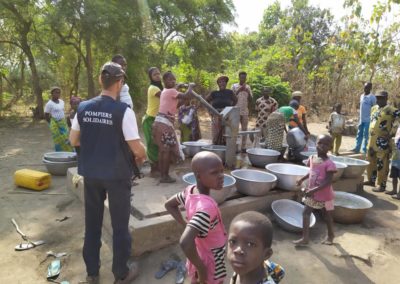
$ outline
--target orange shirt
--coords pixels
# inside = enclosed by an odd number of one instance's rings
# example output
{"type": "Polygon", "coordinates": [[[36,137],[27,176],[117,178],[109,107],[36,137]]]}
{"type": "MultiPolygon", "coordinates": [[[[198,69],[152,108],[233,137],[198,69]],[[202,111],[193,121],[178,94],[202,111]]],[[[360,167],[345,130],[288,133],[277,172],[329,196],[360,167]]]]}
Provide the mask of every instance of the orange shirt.
{"type": "MultiPolygon", "coordinates": [[[[297,110],[297,112],[298,118],[300,123],[303,124],[303,114],[304,114],[308,113],[306,112],[306,108],[302,105],[301,104],[297,110]]],[[[298,126],[296,122],[292,121],[290,121],[289,124],[290,127],[296,127],[298,126]]]]}

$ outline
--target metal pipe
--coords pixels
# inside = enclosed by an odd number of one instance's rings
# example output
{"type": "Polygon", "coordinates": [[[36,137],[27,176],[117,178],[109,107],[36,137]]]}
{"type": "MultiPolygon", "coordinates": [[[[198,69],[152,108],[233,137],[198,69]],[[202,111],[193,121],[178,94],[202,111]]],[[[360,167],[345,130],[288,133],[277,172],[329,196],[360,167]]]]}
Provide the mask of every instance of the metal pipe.
{"type": "Polygon", "coordinates": [[[196,92],[192,90],[192,95],[199,100],[202,105],[204,106],[210,111],[214,114],[217,115],[222,115],[200,95],[196,93],[196,92]]]}

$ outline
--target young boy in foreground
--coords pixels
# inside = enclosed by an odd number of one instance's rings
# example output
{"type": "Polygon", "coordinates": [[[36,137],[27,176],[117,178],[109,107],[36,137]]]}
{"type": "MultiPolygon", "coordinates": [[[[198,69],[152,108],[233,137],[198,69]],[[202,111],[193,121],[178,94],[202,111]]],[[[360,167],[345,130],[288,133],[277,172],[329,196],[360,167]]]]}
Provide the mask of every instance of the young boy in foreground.
{"type": "Polygon", "coordinates": [[[226,234],[218,206],[214,199],[210,195],[210,189],[221,190],[224,182],[224,168],[221,160],[216,154],[207,151],[203,151],[198,153],[193,157],[191,166],[196,179],[197,184],[189,186],[183,191],[173,196],[165,203],[165,207],[177,222],[185,226],[185,229],[180,239],[180,245],[188,260],[186,265],[191,279],[191,283],[212,284],[222,284],[226,275],[226,270],[224,261],[226,238],[226,234]],[[184,206],[186,210],[186,217],[187,221],[184,220],[179,209],[180,204],[184,206]]]}
{"type": "Polygon", "coordinates": [[[272,245],[273,229],[270,220],[263,214],[253,211],[248,211],[238,215],[232,220],[229,231],[228,242],[228,250],[227,257],[229,262],[234,270],[234,274],[231,279],[230,284],[273,284],[278,283],[283,278],[285,273],[281,266],[268,260],[273,253],[271,246],[272,245]]]}

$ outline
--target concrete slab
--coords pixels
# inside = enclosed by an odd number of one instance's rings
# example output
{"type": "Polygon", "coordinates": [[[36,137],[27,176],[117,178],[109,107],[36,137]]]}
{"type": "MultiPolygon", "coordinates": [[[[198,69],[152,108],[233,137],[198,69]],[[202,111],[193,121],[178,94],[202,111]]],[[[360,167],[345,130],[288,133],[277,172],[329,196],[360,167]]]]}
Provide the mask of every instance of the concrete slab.
{"type": "MultiPolygon", "coordinates": [[[[181,179],[181,176],[189,171],[189,162],[183,165],[174,169],[173,172],[177,178],[177,182],[173,184],[159,184],[157,180],[153,178],[146,177],[138,181],[139,185],[132,188],[133,195],[132,202],[132,213],[129,224],[130,231],[133,237],[132,250],[132,254],[136,256],[141,255],[146,252],[153,251],[164,247],[176,243],[179,239],[184,228],[175,221],[166,211],[164,207],[164,203],[169,197],[183,189],[185,185],[181,179]]],[[[250,210],[263,211],[270,210],[270,205],[274,200],[283,199],[297,199],[297,193],[292,191],[284,191],[279,189],[275,189],[264,196],[258,197],[244,196],[235,192],[225,202],[220,205],[221,214],[225,225],[229,225],[232,219],[239,213],[250,210]]],[[[333,184],[335,190],[350,192],[356,192],[362,189],[363,177],[352,179],[341,179],[333,184]]],[[[76,168],[68,169],[67,186],[83,203],[83,179],[79,179],[74,185],[73,181],[73,177],[77,172],[76,168]]],[[[107,200],[105,201],[105,208],[103,230],[103,238],[110,246],[112,243],[112,230],[107,200]]]]}

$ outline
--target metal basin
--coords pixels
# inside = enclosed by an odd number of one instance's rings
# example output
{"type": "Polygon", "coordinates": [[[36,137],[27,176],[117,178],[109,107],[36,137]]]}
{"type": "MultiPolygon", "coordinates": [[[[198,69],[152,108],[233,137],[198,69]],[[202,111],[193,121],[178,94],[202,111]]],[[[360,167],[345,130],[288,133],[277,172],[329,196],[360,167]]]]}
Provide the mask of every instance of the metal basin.
{"type": "Polygon", "coordinates": [[[70,161],[62,162],[50,161],[44,158],[43,158],[42,162],[44,163],[46,167],[48,172],[53,175],[60,176],[65,176],[67,173],[68,168],[75,167],[77,166],[77,161],[70,161]]]}
{"type": "Polygon", "coordinates": [[[222,145],[212,145],[208,146],[204,146],[200,148],[203,150],[212,152],[216,154],[220,157],[223,162],[225,162],[225,160],[226,146],[222,145]]]}
{"type": "Polygon", "coordinates": [[[183,150],[186,156],[192,157],[202,150],[201,148],[205,146],[209,146],[212,144],[207,142],[201,141],[187,141],[182,143],[182,144],[187,147],[184,149],[183,150]]]}
{"type": "Polygon", "coordinates": [[[372,202],[365,198],[357,195],[345,192],[335,192],[335,197],[334,204],[335,208],[333,214],[333,218],[336,222],[346,224],[350,224],[361,223],[365,216],[368,210],[373,207],[372,202]]]}
{"type": "Polygon", "coordinates": [[[315,151],[303,151],[299,153],[305,158],[303,159],[308,159],[309,157],[313,155],[317,155],[317,152],[315,151]]]}
{"type": "Polygon", "coordinates": [[[48,152],[43,155],[43,158],[49,161],[62,162],[75,161],[77,158],[77,154],[74,152],[48,152]]]}
{"type": "Polygon", "coordinates": [[[345,168],[343,173],[343,177],[348,178],[354,178],[358,177],[362,175],[369,164],[369,162],[363,160],[346,157],[331,157],[332,161],[343,163],[347,165],[347,168],[345,168]]]}
{"type": "Polygon", "coordinates": [[[297,190],[301,188],[296,185],[297,180],[304,176],[309,172],[309,168],[292,164],[276,163],[274,164],[270,164],[265,167],[267,171],[275,175],[278,179],[278,183],[277,187],[287,190],[297,190]]]}
{"type": "MultiPolygon", "coordinates": [[[[339,180],[342,176],[344,172],[344,171],[347,167],[347,165],[346,164],[334,161],[333,161],[336,167],[337,171],[333,176],[333,181],[335,181],[339,180]]],[[[303,159],[303,164],[307,166],[307,163],[308,159],[304,160],[303,159]]]]}
{"type": "MultiPolygon", "coordinates": [[[[304,205],[301,204],[292,200],[286,199],[277,200],[273,201],[271,207],[276,220],[280,226],[286,230],[293,232],[301,232],[303,224],[303,215],[304,205]]],[[[314,226],[316,222],[316,219],[313,213],[311,213],[310,220],[310,227],[314,226]]]]}
{"type": "MultiPolygon", "coordinates": [[[[282,144],[282,149],[281,147],[280,154],[283,156],[284,155],[288,147],[288,145],[286,144],[282,144]]],[[[260,142],[259,144],[261,148],[266,148],[266,147],[265,144],[266,146],[265,142],[260,142]]]]}
{"type": "Polygon", "coordinates": [[[294,128],[289,130],[286,137],[287,143],[289,145],[292,147],[296,148],[299,147],[305,147],[307,142],[305,139],[305,135],[301,129],[297,127],[294,128]]]}
{"type": "MultiPolygon", "coordinates": [[[[223,187],[221,190],[217,190],[211,189],[210,192],[210,196],[219,204],[223,203],[227,197],[228,197],[232,190],[236,182],[235,178],[227,174],[224,174],[224,180],[223,187]]],[[[193,172],[192,172],[185,174],[182,178],[182,180],[186,183],[190,185],[196,185],[196,180],[194,175],[193,172]]]]}
{"type": "Polygon", "coordinates": [[[237,191],[243,194],[254,196],[260,196],[265,195],[273,188],[274,188],[277,182],[277,178],[275,175],[261,171],[257,170],[247,169],[238,169],[240,170],[235,170],[231,172],[232,176],[236,178],[236,185],[237,191]]]}
{"type": "Polygon", "coordinates": [[[268,164],[276,162],[281,154],[280,152],[273,150],[269,149],[255,148],[251,148],[246,150],[249,159],[252,165],[256,167],[260,167],[263,168],[268,164]]]}
{"type": "Polygon", "coordinates": [[[296,184],[297,180],[304,176],[309,172],[309,168],[302,166],[292,164],[274,163],[275,164],[270,164],[265,167],[267,171],[273,174],[278,178],[278,182],[277,187],[281,189],[288,190],[292,191],[299,190],[299,188],[296,184]]]}

